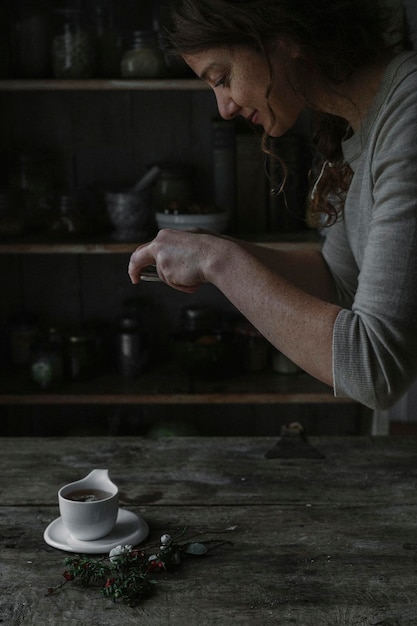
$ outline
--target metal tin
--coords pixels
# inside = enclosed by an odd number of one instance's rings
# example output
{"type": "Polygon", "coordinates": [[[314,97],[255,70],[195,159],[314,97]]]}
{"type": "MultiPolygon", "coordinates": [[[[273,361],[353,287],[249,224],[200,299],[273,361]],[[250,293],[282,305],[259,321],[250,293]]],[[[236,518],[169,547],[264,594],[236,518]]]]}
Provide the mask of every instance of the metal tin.
{"type": "Polygon", "coordinates": [[[80,381],[89,379],[94,373],[95,356],[94,352],[95,348],[94,342],[90,335],[86,334],[75,334],[68,337],[65,353],[65,359],[66,373],[69,379],[75,381],[80,381]]]}
{"type": "Polygon", "coordinates": [[[118,372],[123,376],[130,377],[134,377],[141,373],[148,362],[149,352],[147,334],[136,319],[126,317],[121,320],[117,334],[117,362],[118,372]]]}

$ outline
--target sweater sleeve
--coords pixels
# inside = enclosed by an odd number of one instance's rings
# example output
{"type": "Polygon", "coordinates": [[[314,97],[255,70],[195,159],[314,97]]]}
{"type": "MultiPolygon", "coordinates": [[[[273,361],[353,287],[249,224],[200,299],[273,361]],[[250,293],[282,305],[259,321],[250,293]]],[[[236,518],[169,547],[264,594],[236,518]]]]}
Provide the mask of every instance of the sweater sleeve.
{"type": "Polygon", "coordinates": [[[378,116],[362,155],[354,165],[354,174],[345,209],[345,219],[330,230],[323,248],[323,254],[333,276],[343,308],[337,316],[333,334],[333,378],[335,396],[349,396],[374,409],[385,409],[398,401],[417,376],[417,103],[415,81],[410,88],[403,85],[384,105],[378,116]]]}

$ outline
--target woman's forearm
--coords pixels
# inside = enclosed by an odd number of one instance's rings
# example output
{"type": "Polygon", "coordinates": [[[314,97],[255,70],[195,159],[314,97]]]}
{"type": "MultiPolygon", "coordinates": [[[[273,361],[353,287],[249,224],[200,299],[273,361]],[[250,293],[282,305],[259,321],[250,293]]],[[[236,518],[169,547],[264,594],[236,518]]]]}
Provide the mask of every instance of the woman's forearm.
{"type": "Polygon", "coordinates": [[[273,271],[278,271],[281,276],[304,291],[319,298],[330,302],[334,302],[336,297],[335,286],[327,265],[323,258],[322,253],[318,250],[281,250],[263,245],[234,241],[244,248],[273,271]]]}
{"type": "Polygon", "coordinates": [[[319,251],[298,253],[267,250],[256,250],[243,244],[231,242],[221,255],[213,255],[205,275],[259,330],[273,345],[306,371],[329,385],[333,384],[332,355],[333,325],[340,308],[329,302],[333,292],[331,278],[319,251]]]}

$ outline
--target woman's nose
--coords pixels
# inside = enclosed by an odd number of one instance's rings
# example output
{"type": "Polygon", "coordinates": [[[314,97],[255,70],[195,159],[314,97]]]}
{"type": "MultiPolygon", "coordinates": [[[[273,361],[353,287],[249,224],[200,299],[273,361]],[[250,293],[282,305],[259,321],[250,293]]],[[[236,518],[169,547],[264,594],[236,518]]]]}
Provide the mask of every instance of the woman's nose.
{"type": "Polygon", "coordinates": [[[229,95],[216,93],[217,104],[219,113],[223,119],[228,120],[235,118],[239,113],[241,111],[241,107],[235,103],[233,99],[229,95]]]}

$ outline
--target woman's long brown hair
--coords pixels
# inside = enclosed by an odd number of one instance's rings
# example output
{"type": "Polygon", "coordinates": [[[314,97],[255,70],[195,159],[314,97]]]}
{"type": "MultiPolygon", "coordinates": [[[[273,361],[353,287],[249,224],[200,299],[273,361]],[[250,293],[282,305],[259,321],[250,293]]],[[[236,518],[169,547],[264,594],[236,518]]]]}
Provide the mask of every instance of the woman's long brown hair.
{"type": "MultiPolygon", "coordinates": [[[[403,45],[401,31],[397,34],[389,31],[396,22],[385,3],[378,0],[261,0],[172,0],[168,4],[170,18],[165,26],[165,47],[169,53],[187,55],[218,47],[243,45],[266,57],[270,71],[270,81],[266,98],[274,81],[273,68],[269,55],[279,37],[289,38],[299,46],[301,54],[295,67],[288,59],[288,77],[294,90],[306,97],[316,80],[334,90],[360,68],[379,59],[382,54],[393,53],[403,45]]],[[[352,177],[352,170],[343,158],[341,142],[349,129],[347,120],[318,111],[312,102],[312,133],[311,140],[315,157],[312,172],[308,208],[311,225],[317,216],[327,216],[327,224],[333,223],[343,211],[344,198],[352,177]]],[[[268,128],[262,137],[262,149],[268,153],[268,128]]]]}

